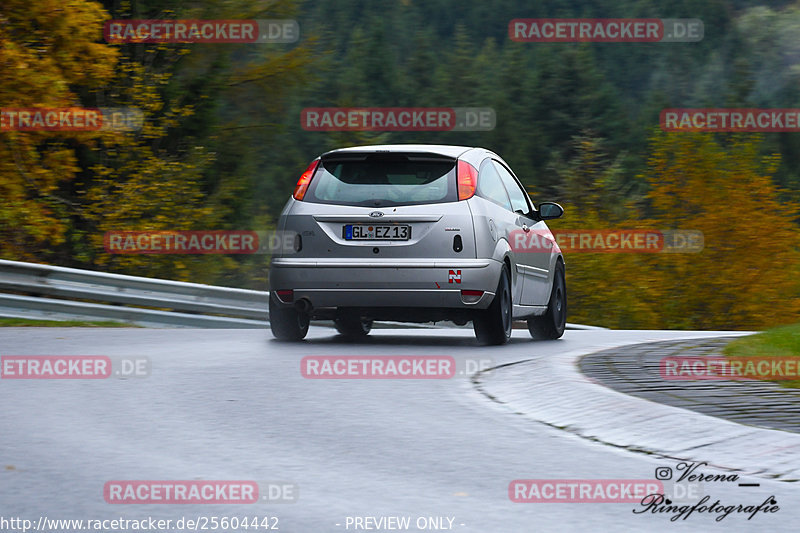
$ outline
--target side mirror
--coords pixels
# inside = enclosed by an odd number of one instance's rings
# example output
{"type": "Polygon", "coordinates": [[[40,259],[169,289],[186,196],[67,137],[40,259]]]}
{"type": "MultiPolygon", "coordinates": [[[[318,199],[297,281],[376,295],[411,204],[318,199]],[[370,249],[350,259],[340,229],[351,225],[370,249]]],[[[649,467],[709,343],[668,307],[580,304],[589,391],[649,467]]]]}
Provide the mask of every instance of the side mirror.
{"type": "Polygon", "coordinates": [[[540,220],[555,219],[560,217],[564,214],[564,210],[559,204],[552,202],[541,202],[538,207],[538,212],[540,220]]]}

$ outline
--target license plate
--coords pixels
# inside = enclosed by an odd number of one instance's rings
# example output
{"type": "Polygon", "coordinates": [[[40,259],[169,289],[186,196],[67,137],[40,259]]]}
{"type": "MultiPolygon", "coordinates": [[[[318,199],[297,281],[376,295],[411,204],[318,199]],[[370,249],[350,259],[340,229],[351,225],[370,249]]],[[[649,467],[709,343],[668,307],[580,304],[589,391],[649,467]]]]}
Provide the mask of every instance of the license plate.
{"type": "Polygon", "coordinates": [[[344,240],[409,240],[411,235],[411,227],[408,225],[365,225],[361,224],[357,225],[344,225],[343,230],[344,240]]]}

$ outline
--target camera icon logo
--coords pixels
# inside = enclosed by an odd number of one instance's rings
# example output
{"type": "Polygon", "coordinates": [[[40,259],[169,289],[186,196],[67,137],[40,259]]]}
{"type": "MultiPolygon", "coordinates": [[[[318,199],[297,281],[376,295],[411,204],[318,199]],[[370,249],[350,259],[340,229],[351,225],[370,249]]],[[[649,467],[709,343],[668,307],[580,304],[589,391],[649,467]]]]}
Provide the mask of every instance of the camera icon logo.
{"type": "Polygon", "coordinates": [[[670,467],[657,467],[655,470],[655,480],[668,480],[672,479],[673,472],[670,467]]]}

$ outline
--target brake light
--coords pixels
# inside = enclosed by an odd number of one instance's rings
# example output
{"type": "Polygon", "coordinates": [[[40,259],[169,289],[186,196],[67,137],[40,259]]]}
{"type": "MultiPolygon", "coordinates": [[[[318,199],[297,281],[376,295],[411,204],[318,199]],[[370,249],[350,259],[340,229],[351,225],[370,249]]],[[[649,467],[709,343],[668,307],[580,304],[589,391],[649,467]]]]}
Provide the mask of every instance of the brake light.
{"type": "Polygon", "coordinates": [[[470,198],[475,194],[478,172],[476,168],[467,162],[462,160],[458,160],[457,173],[458,199],[461,200],[465,200],[470,198]]]}
{"type": "Polygon", "coordinates": [[[293,290],[277,290],[276,292],[279,300],[284,303],[291,303],[293,300],[293,290]]]}
{"type": "Polygon", "coordinates": [[[483,296],[484,292],[485,291],[479,290],[461,290],[461,292],[462,296],[475,297],[479,297],[483,296]]]}
{"type": "Polygon", "coordinates": [[[312,177],[319,163],[319,159],[312,161],[312,162],[303,173],[299,179],[294,190],[293,197],[298,200],[302,201],[312,177]]]}
{"type": "Polygon", "coordinates": [[[463,290],[462,288],[461,293],[462,302],[466,304],[473,304],[478,302],[484,296],[484,291],[480,290],[463,290]]]}

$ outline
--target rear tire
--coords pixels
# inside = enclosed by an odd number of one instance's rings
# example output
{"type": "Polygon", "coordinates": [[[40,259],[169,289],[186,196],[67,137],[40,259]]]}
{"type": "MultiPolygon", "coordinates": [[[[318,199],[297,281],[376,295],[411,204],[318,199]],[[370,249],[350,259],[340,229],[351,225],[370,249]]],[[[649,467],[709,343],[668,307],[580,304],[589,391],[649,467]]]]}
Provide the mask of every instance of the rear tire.
{"type": "Polygon", "coordinates": [[[367,336],[371,330],[374,321],[363,319],[359,316],[347,315],[335,319],[334,321],[337,331],[343,336],[351,338],[362,338],[367,336]]]}
{"type": "Polygon", "coordinates": [[[300,312],[291,307],[285,307],[280,305],[275,301],[275,297],[271,295],[269,301],[269,316],[270,326],[273,336],[277,339],[283,341],[298,341],[303,339],[308,332],[310,319],[308,315],[300,312]]]}
{"type": "Polygon", "coordinates": [[[476,337],[481,344],[496,345],[504,344],[511,338],[512,328],[512,318],[513,304],[511,294],[510,276],[508,272],[508,267],[504,265],[502,269],[500,278],[494,299],[488,308],[480,311],[473,321],[473,326],[476,337]]]}
{"type": "Polygon", "coordinates": [[[567,309],[567,300],[564,267],[561,263],[558,263],[555,274],[553,287],[547,309],[544,315],[530,318],[527,320],[529,332],[534,339],[559,339],[563,334],[565,329],[567,309]]]}

